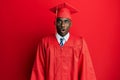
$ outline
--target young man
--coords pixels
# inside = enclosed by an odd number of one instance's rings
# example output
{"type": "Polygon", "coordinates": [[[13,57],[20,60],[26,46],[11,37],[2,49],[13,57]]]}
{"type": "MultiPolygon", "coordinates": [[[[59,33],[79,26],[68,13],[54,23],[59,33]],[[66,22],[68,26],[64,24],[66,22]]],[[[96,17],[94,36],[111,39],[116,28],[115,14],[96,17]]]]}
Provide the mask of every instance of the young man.
{"type": "Polygon", "coordinates": [[[36,58],[33,68],[31,78],[31,80],[96,80],[96,78],[92,63],[88,49],[86,44],[82,37],[75,37],[69,33],[69,30],[71,26],[72,22],[71,14],[76,13],[77,11],[66,3],[65,3],[58,5],[58,6],[51,9],[51,11],[55,13],[56,15],[56,20],[55,22],[57,33],[54,35],[43,38],[39,45],[38,46],[36,58]]]}

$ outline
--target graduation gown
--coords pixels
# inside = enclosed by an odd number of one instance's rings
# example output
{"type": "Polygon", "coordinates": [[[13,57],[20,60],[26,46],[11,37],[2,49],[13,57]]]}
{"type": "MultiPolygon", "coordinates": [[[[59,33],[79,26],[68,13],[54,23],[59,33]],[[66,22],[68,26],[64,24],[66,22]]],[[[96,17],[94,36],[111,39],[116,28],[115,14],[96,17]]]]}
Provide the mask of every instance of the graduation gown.
{"type": "Polygon", "coordinates": [[[39,45],[38,46],[36,58],[32,71],[31,78],[31,80],[96,80],[96,78],[94,70],[91,59],[87,46],[83,38],[81,37],[74,37],[71,35],[67,42],[61,47],[57,41],[55,35],[54,35],[47,37],[43,38],[39,45]]]}

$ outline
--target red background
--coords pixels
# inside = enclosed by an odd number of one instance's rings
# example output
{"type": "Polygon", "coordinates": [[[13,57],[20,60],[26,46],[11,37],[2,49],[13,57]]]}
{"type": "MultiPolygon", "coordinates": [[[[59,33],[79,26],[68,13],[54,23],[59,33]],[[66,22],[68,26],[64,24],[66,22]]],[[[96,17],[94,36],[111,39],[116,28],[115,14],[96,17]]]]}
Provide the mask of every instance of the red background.
{"type": "MultiPolygon", "coordinates": [[[[43,1],[37,0],[0,0],[0,64],[0,80],[29,80],[33,63],[35,58],[36,53],[36,47],[38,42],[41,38],[43,36],[51,34],[55,32],[54,24],[53,24],[55,16],[48,9],[61,2],[63,1],[61,0],[41,0],[43,1]]],[[[90,51],[94,66],[96,74],[98,80],[120,80],[120,57],[119,59],[120,53],[120,40],[119,30],[120,24],[120,1],[118,0],[68,0],[68,2],[74,5],[74,6],[80,10],[77,14],[73,15],[73,25],[71,31],[71,33],[78,35],[82,35],[86,39],[90,51]]]]}

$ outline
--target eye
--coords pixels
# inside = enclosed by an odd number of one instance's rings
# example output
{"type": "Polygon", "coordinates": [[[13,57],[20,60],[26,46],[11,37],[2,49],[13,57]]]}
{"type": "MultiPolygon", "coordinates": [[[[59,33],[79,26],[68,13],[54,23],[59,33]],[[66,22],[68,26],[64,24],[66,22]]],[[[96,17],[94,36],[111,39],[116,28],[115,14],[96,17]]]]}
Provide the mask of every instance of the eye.
{"type": "Polygon", "coordinates": [[[66,23],[70,23],[70,21],[68,20],[63,21],[66,23]]]}
{"type": "Polygon", "coordinates": [[[57,23],[60,24],[63,22],[59,19],[57,19],[57,23]]]}

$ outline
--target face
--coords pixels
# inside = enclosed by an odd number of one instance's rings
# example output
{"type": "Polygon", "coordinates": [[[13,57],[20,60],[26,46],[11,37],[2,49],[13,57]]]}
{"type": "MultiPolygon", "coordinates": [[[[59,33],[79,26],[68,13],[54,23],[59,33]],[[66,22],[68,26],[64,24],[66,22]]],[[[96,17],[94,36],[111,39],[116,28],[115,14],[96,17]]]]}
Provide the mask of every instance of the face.
{"type": "Polygon", "coordinates": [[[72,23],[70,19],[66,18],[57,18],[56,21],[56,25],[57,33],[63,37],[64,36],[68,33],[71,26],[71,22],[72,23]]]}

